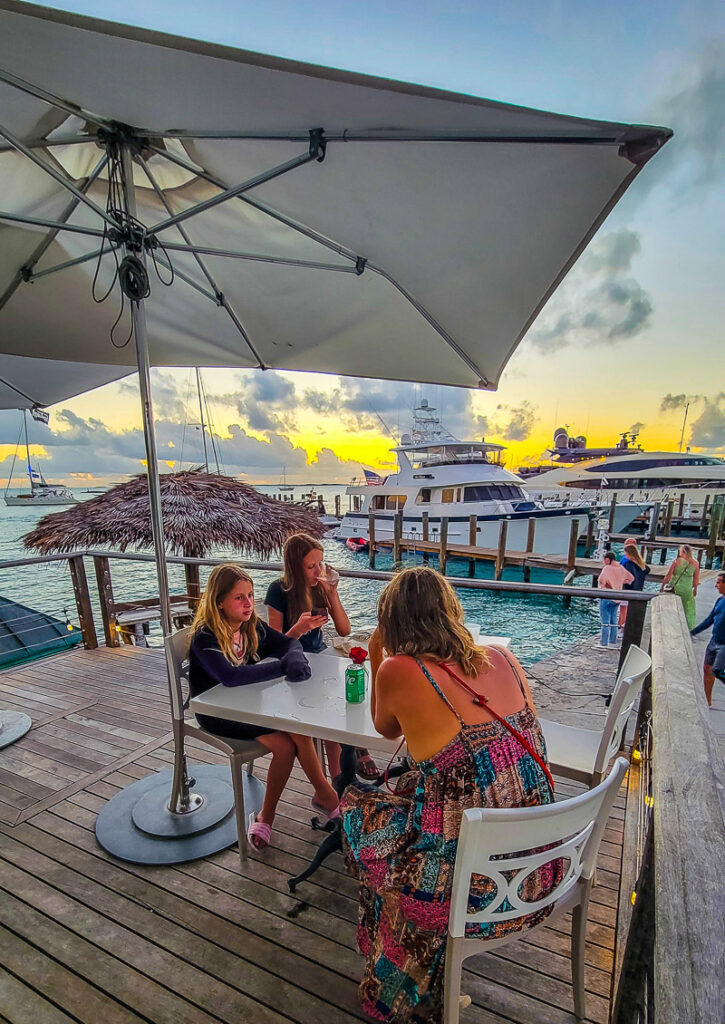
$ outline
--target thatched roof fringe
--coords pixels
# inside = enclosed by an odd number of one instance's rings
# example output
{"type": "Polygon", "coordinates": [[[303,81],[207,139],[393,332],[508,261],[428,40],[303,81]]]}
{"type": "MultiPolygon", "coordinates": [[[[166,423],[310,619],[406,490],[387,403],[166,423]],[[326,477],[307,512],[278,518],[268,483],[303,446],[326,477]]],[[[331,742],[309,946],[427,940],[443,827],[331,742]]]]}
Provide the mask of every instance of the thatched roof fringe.
{"type": "MultiPolygon", "coordinates": [[[[232,547],[244,554],[267,557],[281,549],[287,537],[295,532],[306,532],[318,538],[326,532],[316,512],[298,504],[278,501],[231,477],[194,470],[164,474],[160,478],[164,529],[168,551],[173,554],[202,558],[215,548],[232,547]]],[[[65,510],[47,515],[23,539],[25,546],[43,554],[62,553],[89,548],[109,548],[124,551],[129,547],[150,549],[153,545],[146,474],[141,474],[103,494],[65,510]]]]}

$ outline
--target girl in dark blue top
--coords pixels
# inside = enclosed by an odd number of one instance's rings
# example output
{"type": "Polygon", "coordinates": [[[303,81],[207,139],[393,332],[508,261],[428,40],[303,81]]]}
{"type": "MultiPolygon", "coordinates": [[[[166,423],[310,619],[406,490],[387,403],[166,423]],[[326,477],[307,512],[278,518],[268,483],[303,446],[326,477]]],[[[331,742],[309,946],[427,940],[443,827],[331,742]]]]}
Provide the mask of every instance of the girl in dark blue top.
{"type": "MultiPolygon", "coordinates": [[[[633,577],[632,583],[624,583],[622,589],[629,590],[642,591],[646,578],[650,571],[650,567],[645,562],[638,548],[635,537],[628,537],[625,541],[623,554],[619,562],[633,577]]],[[[627,613],[627,602],[621,602],[619,608],[618,627],[618,637],[622,639],[627,613]]]]}
{"type": "MultiPolygon", "coordinates": [[[[299,641],[270,628],[258,620],[254,610],[253,582],[246,572],[233,563],[213,568],[195,615],[189,654],[190,696],[195,697],[216,685],[241,686],[283,677],[292,682],[309,678],[311,672],[299,641]]],[[[258,850],[269,844],[276,807],[289,777],[296,757],[315,790],[315,806],[328,813],[335,813],[338,803],[337,794],[324,777],[311,737],[266,729],[209,716],[198,716],[201,726],[216,735],[246,739],[255,738],[273,753],[268,772],[264,804],[258,816],[250,815],[248,838],[258,850]]]]}
{"type": "MultiPolygon", "coordinates": [[[[330,617],[338,634],[343,637],[350,635],[350,621],[340,599],[337,587],[339,580],[337,573],[325,566],[323,545],[309,534],[300,533],[290,536],[286,541],[283,554],[284,564],[284,575],[270,584],[265,598],[270,626],[298,640],[306,653],[320,653],[326,649],[321,627],[330,617]]],[[[357,773],[363,778],[370,780],[378,778],[377,766],[366,749],[357,747],[357,773]]],[[[332,779],[340,773],[340,744],[325,740],[325,750],[332,779]]]]}

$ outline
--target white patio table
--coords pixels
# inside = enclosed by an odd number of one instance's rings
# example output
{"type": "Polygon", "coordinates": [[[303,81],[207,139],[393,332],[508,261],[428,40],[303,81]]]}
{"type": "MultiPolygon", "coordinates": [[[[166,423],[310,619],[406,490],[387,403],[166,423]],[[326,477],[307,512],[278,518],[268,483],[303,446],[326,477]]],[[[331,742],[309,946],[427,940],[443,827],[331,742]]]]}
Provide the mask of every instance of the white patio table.
{"type": "Polygon", "coordinates": [[[371,717],[369,692],[361,704],[346,703],[344,675],[349,660],[321,654],[307,654],[312,673],[308,680],[292,683],[282,679],[236,687],[216,686],[190,701],[190,708],[194,714],[208,715],[335,741],[348,745],[395,751],[400,740],[387,740],[376,731],[371,717]]]}

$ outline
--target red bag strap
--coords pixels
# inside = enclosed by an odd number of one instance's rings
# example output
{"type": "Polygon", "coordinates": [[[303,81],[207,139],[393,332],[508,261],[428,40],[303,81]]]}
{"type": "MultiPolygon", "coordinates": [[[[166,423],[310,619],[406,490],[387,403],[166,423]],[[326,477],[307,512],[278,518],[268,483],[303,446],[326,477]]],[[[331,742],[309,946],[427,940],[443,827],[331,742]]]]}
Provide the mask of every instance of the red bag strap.
{"type": "Polygon", "coordinates": [[[520,744],[531,756],[543,771],[550,785],[552,794],[555,789],[555,783],[549,768],[541,757],[535,750],[523,734],[509,723],[506,719],[498,714],[490,705],[489,701],[484,695],[477,692],[454,672],[444,663],[440,663],[440,667],[455,681],[472,696],[474,705],[485,707],[495,720],[501,724],[520,744]]]}

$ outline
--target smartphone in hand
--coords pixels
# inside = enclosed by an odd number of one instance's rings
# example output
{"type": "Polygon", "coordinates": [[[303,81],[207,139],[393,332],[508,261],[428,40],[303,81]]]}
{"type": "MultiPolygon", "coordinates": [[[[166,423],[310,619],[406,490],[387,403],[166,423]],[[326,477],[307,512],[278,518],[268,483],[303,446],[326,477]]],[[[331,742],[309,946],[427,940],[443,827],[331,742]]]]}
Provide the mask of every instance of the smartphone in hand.
{"type": "Polygon", "coordinates": [[[311,615],[316,616],[324,616],[326,619],[328,616],[328,611],[326,607],[311,608],[311,615]]]}

